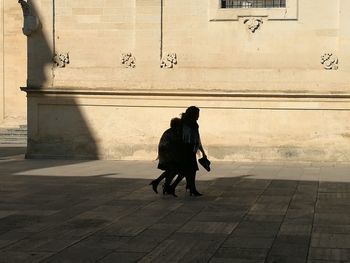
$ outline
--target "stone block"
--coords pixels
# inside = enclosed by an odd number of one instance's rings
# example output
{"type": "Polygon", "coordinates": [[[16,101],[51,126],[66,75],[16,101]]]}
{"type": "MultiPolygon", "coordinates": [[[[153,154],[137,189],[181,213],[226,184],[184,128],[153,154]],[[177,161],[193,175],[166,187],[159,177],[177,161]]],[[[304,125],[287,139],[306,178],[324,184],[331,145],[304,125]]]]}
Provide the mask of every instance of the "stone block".
{"type": "Polygon", "coordinates": [[[145,254],[144,253],[126,252],[112,252],[98,262],[104,263],[123,262],[127,263],[128,262],[133,262],[141,260],[144,255],[145,257],[145,254]]]}
{"type": "Polygon", "coordinates": [[[232,235],[223,243],[222,247],[243,248],[255,248],[270,249],[274,240],[273,238],[256,237],[252,237],[238,236],[232,235]]]}
{"type": "Polygon", "coordinates": [[[183,226],[179,231],[179,232],[188,233],[198,233],[219,234],[223,234],[230,235],[237,225],[237,223],[233,222],[229,223],[221,222],[195,222],[191,221],[183,226]]]}
{"type": "Polygon", "coordinates": [[[310,248],[309,257],[310,260],[325,260],[330,262],[335,261],[345,261],[345,262],[350,260],[350,251],[349,249],[329,248],[310,248]]]}
{"type": "Polygon", "coordinates": [[[309,235],[311,234],[312,226],[311,224],[301,224],[287,223],[283,223],[281,226],[279,233],[279,234],[284,235],[309,235]]]}
{"type": "Polygon", "coordinates": [[[325,248],[346,249],[350,249],[350,235],[344,234],[339,234],[333,233],[335,234],[317,233],[313,233],[311,241],[311,246],[317,248],[325,248]]]}
{"type": "Polygon", "coordinates": [[[266,257],[268,253],[268,249],[245,248],[221,248],[215,253],[214,257],[221,258],[228,258],[232,260],[233,261],[245,259],[248,260],[256,260],[258,261],[265,258],[266,257]]]}

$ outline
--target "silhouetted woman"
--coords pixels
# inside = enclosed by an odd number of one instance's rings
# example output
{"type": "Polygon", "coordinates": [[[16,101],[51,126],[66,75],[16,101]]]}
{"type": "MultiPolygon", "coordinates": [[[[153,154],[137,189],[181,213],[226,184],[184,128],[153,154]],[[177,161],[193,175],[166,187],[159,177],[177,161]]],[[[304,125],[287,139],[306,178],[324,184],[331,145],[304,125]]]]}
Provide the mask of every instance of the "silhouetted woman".
{"type": "Polygon", "coordinates": [[[199,118],[199,108],[194,106],[189,106],[186,110],[181,116],[182,126],[182,142],[181,148],[182,154],[180,160],[180,174],[171,186],[172,190],[171,190],[173,194],[177,185],[185,176],[187,184],[186,188],[190,190],[190,194],[196,196],[201,196],[202,194],[197,191],[195,183],[196,172],[198,171],[197,157],[196,156],[198,150],[201,151],[202,155],[206,157],[201,141],[199,131],[199,125],[196,123],[199,118]]]}
{"type": "Polygon", "coordinates": [[[170,187],[171,182],[174,177],[179,173],[180,162],[182,151],[181,152],[182,140],[182,123],[181,119],[177,118],[173,118],[170,123],[170,128],[165,131],[161,137],[158,147],[158,158],[159,162],[158,164],[158,168],[164,171],[159,177],[155,179],[150,182],[155,193],[158,193],[157,187],[162,180],[165,179],[165,183],[163,187],[163,194],[171,194],[176,196],[174,192],[175,188],[170,187]]]}

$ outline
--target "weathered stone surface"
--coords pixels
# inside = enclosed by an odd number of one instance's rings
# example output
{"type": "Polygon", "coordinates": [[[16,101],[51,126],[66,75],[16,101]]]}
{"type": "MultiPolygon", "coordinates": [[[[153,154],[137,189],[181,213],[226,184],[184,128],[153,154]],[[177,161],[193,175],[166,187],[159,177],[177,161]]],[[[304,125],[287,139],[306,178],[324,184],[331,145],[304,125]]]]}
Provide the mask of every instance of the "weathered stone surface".
{"type": "Polygon", "coordinates": [[[0,257],[3,262],[13,263],[20,262],[28,262],[32,263],[36,262],[40,262],[44,259],[49,257],[49,256],[53,254],[46,252],[21,252],[18,251],[14,252],[0,252],[0,257]]]}
{"type": "Polygon", "coordinates": [[[340,209],[337,211],[340,213],[316,213],[315,216],[314,223],[320,225],[346,225],[350,223],[350,215],[346,213],[341,213],[344,211],[340,209]]]}
{"type": "Polygon", "coordinates": [[[310,235],[311,233],[312,228],[312,224],[297,224],[283,223],[281,226],[279,233],[279,234],[284,235],[310,235]]]}
{"type": "Polygon", "coordinates": [[[140,253],[122,252],[114,252],[107,255],[107,256],[100,260],[99,261],[99,262],[104,263],[109,263],[122,262],[129,263],[136,262],[140,259],[145,255],[144,253],[140,253]]]}
{"type": "Polygon", "coordinates": [[[188,233],[194,233],[192,234],[198,233],[219,234],[224,234],[228,235],[232,233],[233,229],[234,230],[238,223],[236,222],[227,223],[219,222],[200,222],[192,221],[180,228],[179,232],[188,233]]]}
{"type": "Polygon", "coordinates": [[[268,253],[268,249],[254,248],[220,248],[216,253],[214,256],[220,258],[229,258],[233,260],[238,259],[239,259],[260,260],[265,258],[266,257],[268,253]]]}
{"type": "Polygon", "coordinates": [[[350,233],[350,225],[314,225],[313,229],[313,233],[317,233],[332,234],[342,234],[349,235],[350,233]]]}
{"type": "Polygon", "coordinates": [[[335,261],[346,261],[344,262],[350,261],[350,249],[329,248],[310,248],[309,257],[309,259],[316,260],[335,261]]]}
{"type": "Polygon", "coordinates": [[[274,238],[254,237],[236,236],[232,235],[223,243],[222,247],[246,248],[269,248],[271,247],[274,240],[274,238]]]}
{"type": "MultiPolygon", "coordinates": [[[[228,165],[215,164],[220,168],[220,179],[213,177],[199,177],[198,188],[205,196],[199,198],[182,195],[177,198],[154,193],[148,183],[155,176],[153,164],[145,162],[115,162],[97,161],[88,162],[11,160],[0,164],[0,204],[4,212],[0,220],[0,261],[11,262],[157,262],[207,262],[274,263],[288,262],[337,263],[349,261],[350,228],[346,211],[334,214],[331,205],[322,205],[329,201],[322,192],[316,190],[313,182],[293,180],[285,182],[281,180],[265,179],[265,175],[258,179],[233,178],[224,172],[231,169],[228,165]],[[299,200],[301,187],[313,187],[324,213],[318,213],[311,209],[310,203],[299,200]],[[297,190],[280,195],[281,191],[292,187],[297,190]],[[112,170],[118,171],[117,175],[104,177],[112,170]],[[286,205],[295,202],[301,205],[296,208],[286,205]],[[88,171],[97,168],[93,177],[88,171]],[[268,196],[263,193],[273,188],[268,196]],[[207,190],[211,196],[206,197],[207,190]],[[283,214],[274,212],[282,210],[283,214]]],[[[335,198],[340,206],[347,206],[347,200],[342,187],[340,193],[330,192],[329,199],[335,198]]],[[[331,182],[327,182],[327,188],[336,191],[331,182]]],[[[342,184],[350,184],[350,179],[342,184]]],[[[297,165],[301,170],[305,167],[297,165]]],[[[238,168],[238,163],[232,169],[238,168]]]]}
{"type": "Polygon", "coordinates": [[[350,249],[350,235],[348,234],[324,234],[314,233],[312,236],[311,242],[311,246],[313,247],[322,248],[322,247],[327,248],[339,248],[350,249]]]}
{"type": "Polygon", "coordinates": [[[306,262],[306,259],[303,257],[304,258],[292,257],[289,255],[271,255],[266,259],[265,263],[301,263],[306,262]]]}
{"type": "MultiPolygon", "coordinates": [[[[211,158],[215,160],[254,161],[348,161],[349,151],[347,146],[348,132],[346,121],[349,117],[348,85],[350,78],[348,17],[345,15],[350,8],[346,0],[340,0],[339,4],[329,5],[326,1],[318,3],[318,12],[305,0],[289,0],[285,8],[220,8],[218,0],[163,3],[159,1],[85,1],[77,0],[72,3],[38,0],[30,2],[31,11],[24,16],[17,1],[3,2],[0,11],[0,62],[0,124],[5,120],[17,123],[25,120],[25,93],[19,91],[20,86],[28,86],[29,157],[91,158],[152,160],[156,158],[156,147],[159,135],[168,125],[169,119],[181,113],[190,103],[202,107],[201,124],[205,145],[211,158]],[[23,35],[22,28],[27,29],[28,21],[39,21],[41,26],[31,34],[23,35]],[[231,43],[237,44],[234,53],[231,43]]],[[[281,167],[259,163],[260,175],[289,179],[301,172],[291,167],[281,167]]],[[[324,171],[310,167],[303,175],[314,179],[324,175],[324,171]]],[[[254,177],[257,173],[247,165],[238,172],[240,176],[254,177]]]]}
{"type": "Polygon", "coordinates": [[[43,262],[82,262],[80,263],[87,262],[95,262],[107,255],[111,253],[111,251],[106,249],[98,248],[77,247],[73,246],[66,249],[44,260],[43,262]]]}
{"type": "MultiPolygon", "coordinates": [[[[263,259],[252,259],[254,260],[246,259],[239,259],[235,258],[234,261],[238,263],[263,263],[266,261],[263,259]]],[[[228,263],[232,262],[232,259],[228,258],[220,258],[214,257],[208,262],[213,263],[228,263]]]]}
{"type": "Polygon", "coordinates": [[[280,226],[280,224],[275,222],[261,222],[243,221],[236,227],[233,233],[236,236],[248,236],[265,237],[270,238],[276,236],[279,230],[280,226]]]}

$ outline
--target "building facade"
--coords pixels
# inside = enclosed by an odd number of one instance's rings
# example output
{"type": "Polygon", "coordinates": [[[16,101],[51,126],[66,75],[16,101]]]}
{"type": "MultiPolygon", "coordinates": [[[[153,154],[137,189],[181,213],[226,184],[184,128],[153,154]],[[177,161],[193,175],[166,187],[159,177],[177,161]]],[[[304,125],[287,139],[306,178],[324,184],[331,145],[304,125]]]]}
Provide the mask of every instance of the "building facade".
{"type": "Polygon", "coordinates": [[[19,88],[26,85],[27,69],[27,39],[22,35],[23,18],[22,11],[17,1],[4,0],[0,0],[0,127],[22,124],[26,124],[26,94],[22,92],[19,88]]]}
{"type": "Polygon", "coordinates": [[[23,1],[23,32],[27,38],[27,85],[21,88],[27,93],[28,113],[28,143],[27,158],[89,158],[150,160],[155,159],[159,137],[169,125],[170,118],[177,116],[192,104],[201,108],[200,129],[203,143],[211,159],[233,161],[315,161],[348,162],[350,158],[350,43],[350,0],[312,0],[142,0],[33,0],[23,1]]]}

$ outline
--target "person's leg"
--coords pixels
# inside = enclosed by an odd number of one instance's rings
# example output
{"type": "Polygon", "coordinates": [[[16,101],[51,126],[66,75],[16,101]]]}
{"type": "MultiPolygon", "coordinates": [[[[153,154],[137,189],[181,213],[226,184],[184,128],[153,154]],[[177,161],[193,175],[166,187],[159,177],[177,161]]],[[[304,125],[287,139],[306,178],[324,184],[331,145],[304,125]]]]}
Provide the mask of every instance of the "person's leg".
{"type": "Polygon", "coordinates": [[[185,176],[183,172],[179,173],[177,177],[171,186],[174,190],[177,186],[182,180],[185,176]]]}
{"type": "Polygon", "coordinates": [[[163,189],[163,194],[170,194],[176,197],[177,197],[175,193],[175,189],[171,184],[172,181],[178,172],[179,171],[174,170],[170,170],[166,175],[165,182],[163,189]]]}
{"type": "Polygon", "coordinates": [[[194,187],[193,178],[193,172],[191,171],[187,171],[185,175],[187,184],[186,186],[190,191],[191,192],[194,187]]]}
{"type": "Polygon", "coordinates": [[[177,197],[177,194],[176,196],[175,192],[176,187],[180,181],[184,178],[184,175],[180,173],[178,175],[174,182],[171,184],[170,184],[173,178],[176,176],[177,172],[172,173],[174,174],[168,175],[170,176],[166,178],[166,183],[164,185],[163,194],[171,194],[175,197],[177,197]]]}
{"type": "Polygon", "coordinates": [[[165,186],[170,186],[173,180],[177,173],[177,171],[173,171],[175,170],[171,171],[166,174],[165,181],[165,186]]]}
{"type": "Polygon", "coordinates": [[[167,177],[168,171],[164,171],[159,177],[151,181],[149,185],[152,185],[152,188],[155,193],[158,193],[157,188],[159,184],[163,179],[167,177]]]}
{"type": "Polygon", "coordinates": [[[186,179],[187,177],[188,186],[190,191],[190,195],[199,196],[203,195],[197,191],[195,183],[196,171],[197,170],[192,170],[194,171],[188,171],[186,179]]]}

